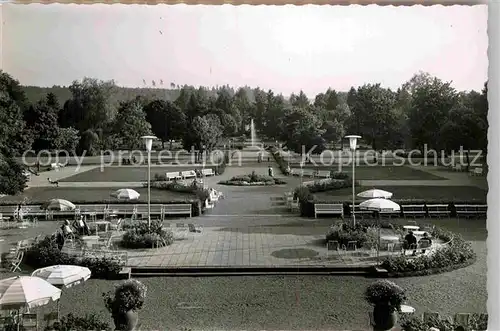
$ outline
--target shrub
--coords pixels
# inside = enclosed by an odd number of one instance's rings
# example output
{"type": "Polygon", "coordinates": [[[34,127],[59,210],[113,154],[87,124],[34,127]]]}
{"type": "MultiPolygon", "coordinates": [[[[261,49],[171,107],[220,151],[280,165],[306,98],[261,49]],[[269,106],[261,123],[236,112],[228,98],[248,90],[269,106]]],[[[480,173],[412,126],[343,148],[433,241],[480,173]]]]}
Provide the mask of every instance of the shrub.
{"type": "Polygon", "coordinates": [[[90,269],[93,278],[103,278],[105,279],[112,278],[120,272],[123,266],[121,262],[115,258],[103,257],[96,257],[88,258],[71,256],[59,250],[57,244],[50,235],[42,240],[34,244],[26,250],[24,263],[34,268],[41,268],[54,265],[78,265],[86,267],[90,269]]]}
{"type": "Polygon", "coordinates": [[[271,147],[270,150],[270,152],[276,162],[277,163],[280,170],[284,175],[288,175],[287,170],[288,166],[288,162],[281,156],[280,151],[277,147],[271,147]]]}
{"type": "Polygon", "coordinates": [[[447,270],[451,267],[462,265],[476,258],[476,254],[472,249],[470,243],[466,242],[461,236],[439,228],[437,228],[432,232],[432,236],[448,243],[445,246],[435,250],[432,254],[426,255],[421,255],[411,259],[401,256],[396,256],[388,257],[381,262],[381,267],[385,269],[390,273],[404,273],[425,271],[430,273],[434,270],[444,269],[447,270]]]}
{"type": "Polygon", "coordinates": [[[102,321],[94,314],[86,315],[83,317],[78,317],[71,314],[61,317],[59,321],[53,323],[52,325],[45,328],[45,331],[87,331],[91,330],[108,331],[112,330],[108,323],[102,321]]]}
{"type": "Polygon", "coordinates": [[[404,303],[406,299],[405,292],[401,287],[393,282],[386,280],[380,280],[373,283],[366,288],[365,293],[365,300],[369,303],[375,306],[381,305],[386,306],[390,306],[388,307],[395,311],[400,311],[400,306],[404,303]]]}
{"type": "Polygon", "coordinates": [[[106,308],[113,314],[120,313],[125,313],[129,311],[136,311],[142,308],[146,299],[147,288],[144,284],[134,279],[126,280],[115,286],[115,290],[110,292],[102,293],[106,308]]]}
{"type": "Polygon", "coordinates": [[[151,227],[149,227],[147,222],[142,222],[135,224],[130,228],[128,228],[123,236],[121,243],[121,247],[132,249],[149,248],[153,248],[157,242],[162,241],[167,245],[171,245],[174,240],[173,234],[171,231],[167,231],[162,228],[162,222],[158,220],[153,220],[151,223],[151,227]]]}
{"type": "Polygon", "coordinates": [[[336,225],[331,226],[326,236],[326,241],[338,241],[340,245],[344,245],[347,247],[349,241],[356,241],[358,247],[365,246],[370,247],[377,243],[378,233],[376,228],[366,227],[357,223],[355,227],[350,224],[345,223],[341,223],[336,225]]]}
{"type": "MultiPolygon", "coordinates": [[[[174,181],[173,182],[169,181],[158,181],[150,183],[152,188],[153,188],[175,192],[184,193],[190,193],[195,195],[200,201],[204,202],[209,196],[208,190],[204,190],[200,183],[194,180],[191,184],[187,185],[180,182],[174,181]]],[[[145,183],[144,186],[147,187],[147,183],[145,183]]]]}

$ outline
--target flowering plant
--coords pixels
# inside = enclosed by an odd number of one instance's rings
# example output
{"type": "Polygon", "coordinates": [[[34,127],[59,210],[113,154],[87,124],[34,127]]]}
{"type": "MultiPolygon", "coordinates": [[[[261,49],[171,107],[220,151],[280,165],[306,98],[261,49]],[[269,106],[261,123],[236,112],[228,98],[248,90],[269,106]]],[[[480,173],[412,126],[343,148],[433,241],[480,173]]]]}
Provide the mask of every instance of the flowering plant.
{"type": "Polygon", "coordinates": [[[365,292],[365,298],[367,302],[375,306],[388,306],[390,309],[400,311],[400,307],[406,299],[405,292],[403,288],[391,281],[385,280],[381,280],[375,282],[368,286],[365,292]]]}

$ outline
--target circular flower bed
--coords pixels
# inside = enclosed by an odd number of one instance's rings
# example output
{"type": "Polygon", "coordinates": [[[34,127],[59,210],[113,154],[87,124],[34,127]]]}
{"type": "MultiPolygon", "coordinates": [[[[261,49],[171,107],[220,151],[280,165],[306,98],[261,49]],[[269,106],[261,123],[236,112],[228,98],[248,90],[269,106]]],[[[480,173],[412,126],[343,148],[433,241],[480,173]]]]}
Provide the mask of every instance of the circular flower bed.
{"type": "MultiPolygon", "coordinates": [[[[468,266],[475,262],[476,255],[470,244],[457,234],[440,228],[434,228],[430,233],[432,238],[436,238],[443,242],[439,247],[426,254],[419,255],[412,257],[401,255],[383,256],[379,267],[387,271],[387,273],[375,274],[385,277],[399,277],[420,276],[446,272],[468,266]]],[[[355,227],[350,224],[344,223],[333,225],[326,234],[326,241],[337,241],[341,247],[346,246],[349,241],[355,241],[357,246],[367,250],[377,246],[378,242],[378,228],[375,226],[376,220],[358,222],[355,227]]],[[[388,228],[393,230],[397,236],[404,238],[405,232],[401,227],[385,222],[381,222],[380,226],[383,228],[388,228]]]]}
{"type": "Polygon", "coordinates": [[[163,243],[163,245],[171,245],[174,240],[173,234],[171,231],[167,231],[162,228],[162,222],[157,220],[151,221],[151,227],[149,227],[147,222],[142,222],[138,223],[127,229],[120,243],[122,247],[131,249],[152,248],[159,243],[163,243]]]}
{"type": "Polygon", "coordinates": [[[247,175],[243,175],[232,177],[230,180],[218,182],[222,185],[243,186],[261,186],[278,185],[282,185],[287,183],[279,178],[274,178],[274,177],[255,174],[255,171],[251,174],[247,175]]]}

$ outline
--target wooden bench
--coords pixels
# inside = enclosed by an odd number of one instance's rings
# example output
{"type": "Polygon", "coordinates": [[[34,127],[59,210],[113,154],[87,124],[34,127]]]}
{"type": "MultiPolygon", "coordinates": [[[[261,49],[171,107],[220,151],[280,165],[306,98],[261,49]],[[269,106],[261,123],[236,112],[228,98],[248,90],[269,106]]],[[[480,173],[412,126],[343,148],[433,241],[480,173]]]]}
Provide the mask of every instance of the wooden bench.
{"type": "Polygon", "coordinates": [[[332,177],[329,175],[331,175],[330,171],[322,170],[321,170],[317,172],[317,177],[322,178],[328,178],[332,177]]]}
{"type": "Polygon", "coordinates": [[[202,169],[201,172],[202,176],[214,176],[215,174],[215,173],[212,168],[207,168],[209,169],[202,169]]]}
{"type": "MultiPolygon", "coordinates": [[[[358,203],[354,208],[354,215],[356,216],[360,216],[363,220],[366,216],[368,218],[372,218],[373,216],[373,211],[367,210],[361,210],[358,203]]],[[[352,207],[352,203],[349,207],[351,212],[351,217],[353,212],[352,207]]]]}
{"type": "Polygon", "coordinates": [[[455,205],[455,207],[457,218],[463,217],[465,218],[478,217],[482,217],[486,216],[487,210],[487,205],[455,205]]]}
{"type": "Polygon", "coordinates": [[[442,204],[435,204],[431,205],[427,205],[427,209],[429,217],[436,217],[440,218],[444,216],[449,217],[451,212],[448,207],[448,205],[442,204]]]}
{"type": "Polygon", "coordinates": [[[41,208],[43,206],[39,205],[25,205],[27,206],[23,206],[22,211],[23,209],[24,216],[49,218],[48,217],[48,211],[41,208]]]}
{"type": "Polygon", "coordinates": [[[9,206],[0,206],[0,215],[1,213],[3,217],[13,217],[17,210],[17,206],[11,205],[9,206]]]}
{"type": "Polygon", "coordinates": [[[192,217],[192,208],[191,204],[167,204],[163,205],[163,212],[165,216],[168,215],[189,215],[189,217],[192,217]]]}
{"type": "Polygon", "coordinates": [[[425,205],[423,204],[421,205],[402,205],[401,208],[404,217],[410,216],[415,218],[416,217],[425,217],[426,215],[425,205]]]}
{"type": "MultiPolygon", "coordinates": [[[[148,219],[148,205],[146,204],[139,204],[135,205],[135,214],[136,218],[141,219],[148,219]]],[[[151,204],[150,207],[151,218],[158,217],[163,220],[163,205],[161,204],[151,204]]]]}
{"type": "Polygon", "coordinates": [[[167,172],[166,175],[167,182],[168,181],[176,179],[182,179],[182,177],[180,173],[181,172],[167,172]]]}
{"type": "Polygon", "coordinates": [[[315,203],[314,208],[315,217],[316,219],[318,214],[323,214],[338,215],[343,218],[344,216],[344,212],[343,205],[341,204],[316,204],[315,203]]]}
{"type": "Polygon", "coordinates": [[[182,171],[180,175],[181,175],[182,179],[192,178],[196,178],[197,176],[195,171],[194,170],[191,170],[187,171],[182,171]]]}
{"type": "Polygon", "coordinates": [[[316,171],[312,169],[303,169],[303,176],[310,177],[315,177],[316,171]]]}
{"type": "Polygon", "coordinates": [[[113,214],[119,216],[125,217],[129,216],[133,216],[135,211],[135,205],[131,204],[108,204],[106,208],[106,216],[109,216],[108,217],[113,214]]]}

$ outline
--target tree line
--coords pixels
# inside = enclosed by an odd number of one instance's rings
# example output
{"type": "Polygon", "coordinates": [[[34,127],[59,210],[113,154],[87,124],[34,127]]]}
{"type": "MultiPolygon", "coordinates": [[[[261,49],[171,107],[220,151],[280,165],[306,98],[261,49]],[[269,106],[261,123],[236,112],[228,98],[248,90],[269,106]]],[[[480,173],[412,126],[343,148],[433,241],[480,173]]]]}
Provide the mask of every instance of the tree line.
{"type": "MultiPolygon", "coordinates": [[[[318,152],[329,144],[338,144],[346,134],[358,134],[375,149],[408,148],[422,149],[425,144],[430,148],[449,150],[461,148],[487,150],[487,84],[481,92],[472,91],[461,92],[454,89],[451,84],[425,73],[418,73],[395,91],[376,84],[365,84],[345,92],[328,89],[311,99],[302,91],[287,98],[270,90],[244,88],[234,89],[226,85],[215,89],[187,86],[178,87],[174,99],[144,95],[131,95],[123,101],[115,97],[120,89],[113,81],[101,81],[89,78],[73,82],[68,88],[70,97],[62,103],[54,93],[50,92],[31,102],[26,95],[24,86],[5,72],[0,72],[1,95],[0,100],[0,151],[2,158],[0,173],[3,182],[16,171],[22,171],[22,167],[15,167],[13,158],[28,150],[67,150],[78,154],[93,155],[105,150],[143,148],[140,136],[153,134],[159,138],[163,145],[174,140],[181,140],[185,148],[212,149],[225,137],[235,137],[247,134],[247,126],[252,118],[260,135],[269,139],[281,141],[290,149],[300,152],[303,145],[308,149],[315,145],[318,152]]],[[[0,192],[14,192],[18,189],[1,184],[0,192]]]]}

